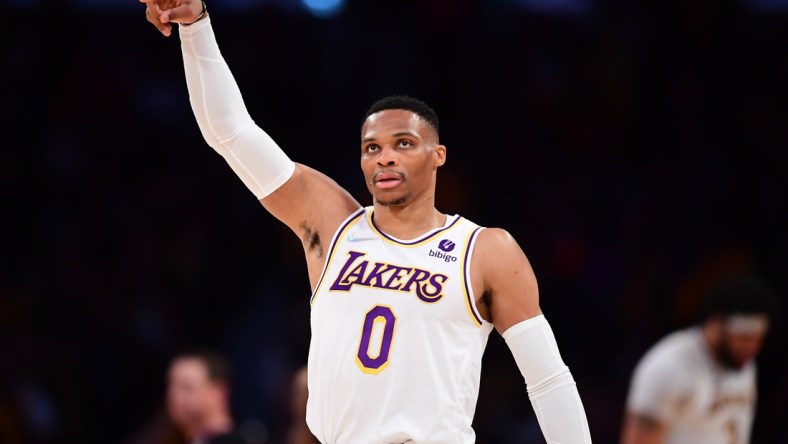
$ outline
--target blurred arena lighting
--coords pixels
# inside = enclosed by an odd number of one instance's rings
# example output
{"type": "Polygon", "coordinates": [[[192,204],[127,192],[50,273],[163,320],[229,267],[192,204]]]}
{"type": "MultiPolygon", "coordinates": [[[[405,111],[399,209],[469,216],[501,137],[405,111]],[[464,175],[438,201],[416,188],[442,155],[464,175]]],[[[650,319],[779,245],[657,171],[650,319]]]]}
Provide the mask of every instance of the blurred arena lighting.
{"type": "Polygon", "coordinates": [[[788,0],[750,0],[751,7],[756,10],[760,11],[769,12],[779,12],[784,13],[788,12],[788,0]]]}
{"type": "Polygon", "coordinates": [[[345,0],[301,0],[306,9],[316,17],[325,18],[330,18],[335,16],[342,12],[346,3],[345,0]]]}
{"type": "Polygon", "coordinates": [[[589,13],[592,9],[592,0],[517,0],[517,5],[524,9],[535,13],[552,14],[584,14],[589,13]]]}

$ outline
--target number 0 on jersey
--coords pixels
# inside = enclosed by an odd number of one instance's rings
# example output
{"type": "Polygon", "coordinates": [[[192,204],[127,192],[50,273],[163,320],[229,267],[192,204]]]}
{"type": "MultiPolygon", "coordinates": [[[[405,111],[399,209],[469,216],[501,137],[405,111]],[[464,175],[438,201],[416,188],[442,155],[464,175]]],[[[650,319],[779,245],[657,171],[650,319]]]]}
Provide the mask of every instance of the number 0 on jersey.
{"type": "Polygon", "coordinates": [[[396,320],[396,316],[388,306],[377,305],[367,312],[364,321],[360,341],[356,358],[356,362],[362,372],[370,374],[378,374],[388,366],[390,353],[396,320]]]}

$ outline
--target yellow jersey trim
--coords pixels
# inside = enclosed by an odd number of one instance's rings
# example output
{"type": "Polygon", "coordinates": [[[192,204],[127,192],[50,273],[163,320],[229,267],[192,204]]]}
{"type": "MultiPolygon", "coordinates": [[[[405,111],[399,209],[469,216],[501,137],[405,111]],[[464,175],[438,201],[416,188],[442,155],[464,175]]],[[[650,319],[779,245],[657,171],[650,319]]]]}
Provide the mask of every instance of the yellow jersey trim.
{"type": "Polygon", "coordinates": [[[478,227],[468,234],[465,244],[463,259],[462,272],[463,280],[462,285],[467,311],[477,327],[481,327],[483,324],[481,316],[475,308],[475,302],[472,298],[473,292],[470,281],[470,254],[472,253],[471,248],[474,245],[475,237],[482,227],[478,227]]]}

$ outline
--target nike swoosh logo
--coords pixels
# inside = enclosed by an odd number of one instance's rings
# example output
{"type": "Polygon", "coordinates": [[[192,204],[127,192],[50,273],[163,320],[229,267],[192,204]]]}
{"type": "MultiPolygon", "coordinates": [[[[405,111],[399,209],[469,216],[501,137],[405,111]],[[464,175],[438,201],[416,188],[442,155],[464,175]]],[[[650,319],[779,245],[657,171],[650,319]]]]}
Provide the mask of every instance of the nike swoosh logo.
{"type": "Polygon", "coordinates": [[[355,237],[352,235],[348,235],[346,239],[350,242],[354,242],[370,240],[375,240],[379,238],[375,237],[355,237]]]}

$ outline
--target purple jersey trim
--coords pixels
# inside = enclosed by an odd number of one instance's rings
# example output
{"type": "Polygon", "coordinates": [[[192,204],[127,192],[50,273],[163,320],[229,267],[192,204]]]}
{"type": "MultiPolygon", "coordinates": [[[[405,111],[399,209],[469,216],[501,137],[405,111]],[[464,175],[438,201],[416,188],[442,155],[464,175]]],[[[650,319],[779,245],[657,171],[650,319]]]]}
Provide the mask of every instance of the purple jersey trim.
{"type": "Polygon", "coordinates": [[[334,253],[334,251],[343,233],[347,227],[365,213],[365,209],[361,207],[357,212],[350,216],[347,220],[336,232],[330,246],[324,267],[319,280],[310,299],[310,304],[314,302],[315,297],[319,290],[327,271],[334,253]]]}
{"type": "Polygon", "coordinates": [[[483,322],[478,315],[475,305],[475,301],[471,300],[471,295],[473,294],[471,286],[469,284],[469,265],[468,261],[471,254],[471,245],[473,245],[475,237],[482,228],[483,227],[479,227],[474,230],[469,238],[466,248],[466,252],[464,256],[463,265],[463,281],[465,288],[465,293],[468,300],[470,310],[478,324],[482,326],[483,322]]]}
{"type": "Polygon", "coordinates": [[[455,220],[447,226],[446,226],[415,240],[405,242],[392,237],[388,235],[379,228],[376,224],[373,217],[373,211],[370,211],[370,215],[369,219],[374,230],[376,232],[388,240],[397,244],[410,246],[425,242],[427,240],[434,237],[443,232],[451,228],[460,221],[463,217],[456,216],[455,220]]]}

